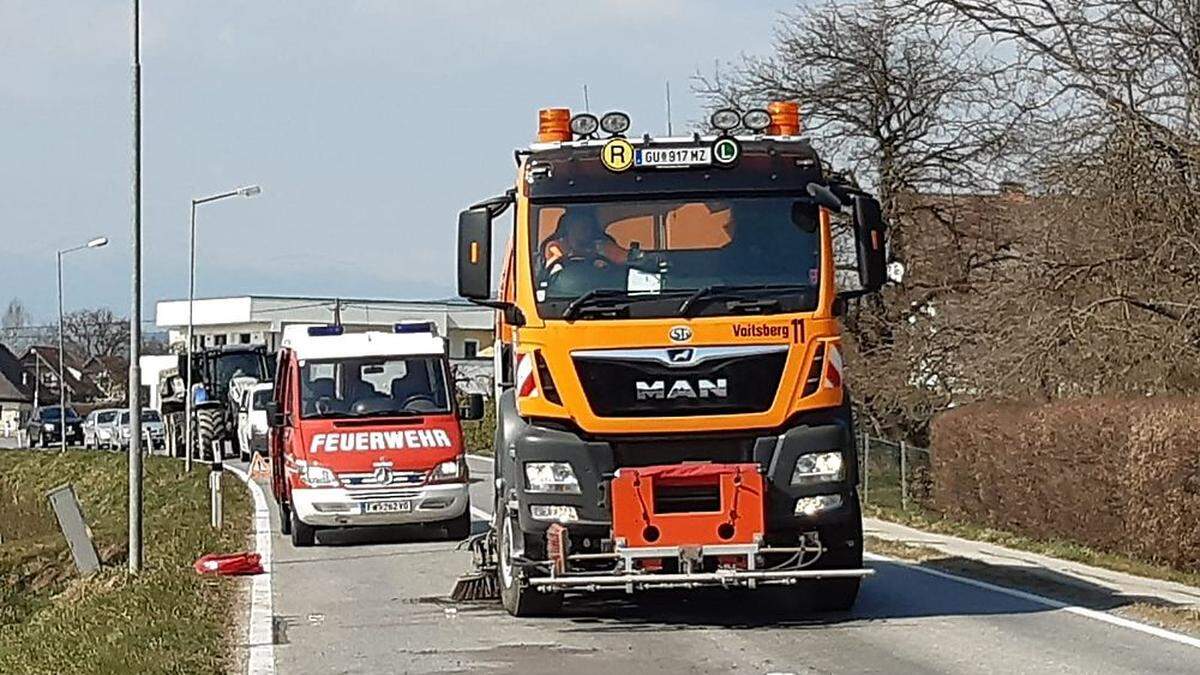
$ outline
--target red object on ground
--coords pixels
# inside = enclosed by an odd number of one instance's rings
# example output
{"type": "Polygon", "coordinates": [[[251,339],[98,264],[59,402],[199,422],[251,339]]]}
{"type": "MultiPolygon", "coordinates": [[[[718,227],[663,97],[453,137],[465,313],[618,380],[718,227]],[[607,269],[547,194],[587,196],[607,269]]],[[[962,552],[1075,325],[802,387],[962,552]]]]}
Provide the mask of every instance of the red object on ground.
{"type": "Polygon", "coordinates": [[[753,543],[764,531],[764,481],[756,463],[734,464],[691,464],[620,468],[611,483],[614,537],[631,547],[686,546],[753,543]],[[689,511],[667,505],[674,497],[687,501],[704,492],[716,502],[714,510],[689,511]]]}
{"type": "Polygon", "coordinates": [[[259,553],[240,552],[231,554],[209,554],[198,559],[194,565],[194,569],[200,574],[215,574],[233,576],[260,574],[264,572],[259,553]]]}

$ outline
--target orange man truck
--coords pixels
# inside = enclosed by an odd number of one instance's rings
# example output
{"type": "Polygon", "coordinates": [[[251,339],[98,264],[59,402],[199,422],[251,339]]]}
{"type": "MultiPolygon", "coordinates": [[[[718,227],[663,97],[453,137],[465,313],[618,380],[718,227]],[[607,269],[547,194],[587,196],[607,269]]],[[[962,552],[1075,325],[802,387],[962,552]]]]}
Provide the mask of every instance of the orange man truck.
{"type": "Polygon", "coordinates": [[[392,331],[348,332],[341,326],[287,326],[284,330],[273,401],[268,406],[273,494],[280,507],[282,530],[296,546],[311,546],[319,528],[419,523],[443,528],[451,539],[464,540],[470,532],[468,477],[459,419],[479,419],[484,403],[478,394],[471,396],[463,411],[458,411],[444,343],[430,323],[401,323],[392,331]]]}
{"type": "Polygon", "coordinates": [[[540,111],[538,142],[518,152],[516,188],[461,212],[458,229],[458,294],[497,309],[497,414],[494,523],[491,532],[475,541],[477,562],[494,571],[503,605],[514,616],[554,612],[566,594],[614,589],[781,586],[832,610],[852,607],[864,576],[857,457],[837,319],[848,298],[878,290],[885,279],[885,228],[877,200],[828,173],[800,128],[796,104],[786,102],[748,111],[718,110],[710,120],[717,133],[679,138],[626,137],[630,119],[621,112],[597,117],[554,108],[540,111]],[[837,291],[831,213],[848,213],[853,223],[860,289],[837,291]],[[492,229],[506,209],[514,207],[497,295],[492,294],[492,229]]]}

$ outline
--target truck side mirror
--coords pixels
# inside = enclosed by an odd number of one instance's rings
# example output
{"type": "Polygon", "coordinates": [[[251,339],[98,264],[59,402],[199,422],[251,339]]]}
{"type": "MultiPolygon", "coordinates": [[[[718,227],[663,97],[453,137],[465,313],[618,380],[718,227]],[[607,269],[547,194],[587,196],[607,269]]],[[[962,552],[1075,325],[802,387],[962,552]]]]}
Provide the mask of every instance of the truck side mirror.
{"type": "Polygon", "coordinates": [[[286,426],[286,419],[284,414],[280,412],[279,407],[276,401],[270,400],[264,407],[264,411],[266,415],[269,427],[278,428],[286,426]]]}
{"type": "Polygon", "coordinates": [[[853,208],[858,270],[861,288],[868,293],[880,290],[886,280],[886,225],[883,220],[880,203],[874,198],[863,195],[855,195],[853,208]]]}
{"type": "Polygon", "coordinates": [[[484,415],[484,398],[482,394],[476,393],[467,394],[466,403],[460,407],[459,416],[462,421],[474,421],[482,419],[484,415]]]}
{"type": "Polygon", "coordinates": [[[467,209],[459,214],[458,229],[458,293],[461,297],[473,300],[488,300],[491,296],[491,242],[492,238],[491,215],[486,207],[467,209]]]}

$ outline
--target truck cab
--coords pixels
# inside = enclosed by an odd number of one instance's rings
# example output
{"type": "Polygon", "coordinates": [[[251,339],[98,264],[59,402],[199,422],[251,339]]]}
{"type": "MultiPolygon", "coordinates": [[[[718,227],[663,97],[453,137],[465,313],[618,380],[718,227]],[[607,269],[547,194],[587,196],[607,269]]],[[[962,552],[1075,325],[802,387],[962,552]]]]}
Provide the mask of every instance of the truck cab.
{"type": "MultiPolygon", "coordinates": [[[[312,545],[319,528],[423,523],[443,528],[451,539],[464,539],[470,532],[469,479],[445,342],[429,323],[397,324],[393,331],[345,332],[341,326],[289,326],[284,329],[272,401],[267,405],[273,493],[280,507],[283,532],[298,546],[312,545]]],[[[482,416],[482,400],[475,396],[460,415],[470,419],[482,416]]]]}
{"type": "Polygon", "coordinates": [[[883,284],[886,229],[876,199],[827,170],[807,137],[801,135],[797,105],[779,101],[766,109],[717,111],[711,120],[718,133],[674,138],[626,137],[630,119],[621,112],[598,118],[555,108],[540,110],[537,142],[519,153],[514,188],[462,211],[459,217],[459,294],[497,310],[496,516],[491,540],[477,557],[495,561],[503,605],[515,616],[555,611],[565,594],[610,589],[780,586],[816,590],[820,606],[838,610],[852,606],[863,576],[857,459],[838,318],[848,299],[876,290],[883,284]],[[848,257],[858,261],[859,288],[837,289],[833,215],[849,220],[855,236],[848,257]],[[508,239],[495,295],[492,290],[492,233],[496,222],[503,222],[508,239]]]}

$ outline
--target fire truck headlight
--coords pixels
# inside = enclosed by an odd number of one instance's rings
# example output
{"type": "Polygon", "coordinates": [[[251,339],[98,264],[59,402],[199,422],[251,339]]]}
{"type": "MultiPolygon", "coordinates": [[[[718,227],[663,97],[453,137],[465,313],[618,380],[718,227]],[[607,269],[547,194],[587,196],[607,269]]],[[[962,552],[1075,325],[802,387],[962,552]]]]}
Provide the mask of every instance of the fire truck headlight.
{"type": "Polygon", "coordinates": [[[459,463],[454,460],[450,460],[441,463],[432,471],[432,478],[439,480],[457,478],[459,474],[459,463]]]}
{"type": "Polygon", "coordinates": [[[329,487],[338,485],[338,481],[333,471],[326,467],[308,465],[304,467],[302,475],[304,482],[311,487],[329,487]]]}
{"type": "Polygon", "coordinates": [[[804,454],[798,457],[792,476],[791,484],[800,485],[838,481],[844,479],[844,466],[842,453],[835,451],[804,454]]]}
{"type": "Polygon", "coordinates": [[[832,495],[820,495],[808,497],[804,497],[797,500],[794,512],[796,516],[812,516],[822,512],[837,508],[841,506],[843,502],[841,495],[834,494],[832,495]]]}
{"type": "Polygon", "coordinates": [[[578,514],[576,508],[572,506],[560,505],[530,505],[530,511],[531,517],[535,520],[547,522],[556,522],[565,524],[579,521],[578,514]]]}
{"type": "Polygon", "coordinates": [[[525,464],[525,471],[529,492],[567,494],[582,494],[579,483],[570,464],[565,462],[531,462],[525,464]]]}

